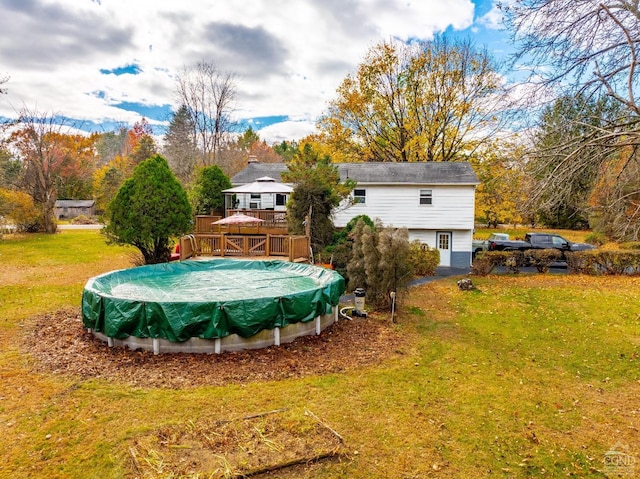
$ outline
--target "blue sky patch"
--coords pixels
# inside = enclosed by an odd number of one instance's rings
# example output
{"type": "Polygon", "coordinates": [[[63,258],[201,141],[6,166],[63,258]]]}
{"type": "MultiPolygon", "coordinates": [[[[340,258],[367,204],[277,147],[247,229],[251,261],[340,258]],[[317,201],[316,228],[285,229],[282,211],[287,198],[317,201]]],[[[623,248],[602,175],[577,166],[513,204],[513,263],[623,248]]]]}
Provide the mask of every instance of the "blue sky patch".
{"type": "Polygon", "coordinates": [[[254,130],[258,130],[273,124],[284,122],[289,120],[289,116],[285,115],[277,115],[273,116],[256,117],[246,120],[254,129],[254,130]]]}
{"type": "Polygon", "coordinates": [[[112,105],[115,107],[127,111],[133,111],[148,119],[151,119],[159,121],[168,121],[173,117],[173,112],[170,104],[160,105],[146,105],[141,103],[127,102],[122,102],[112,105]]]}
{"type": "Polygon", "coordinates": [[[111,69],[100,69],[100,73],[105,75],[112,74],[118,76],[126,74],[137,75],[142,73],[142,69],[138,65],[134,64],[129,64],[124,66],[111,69]]]}

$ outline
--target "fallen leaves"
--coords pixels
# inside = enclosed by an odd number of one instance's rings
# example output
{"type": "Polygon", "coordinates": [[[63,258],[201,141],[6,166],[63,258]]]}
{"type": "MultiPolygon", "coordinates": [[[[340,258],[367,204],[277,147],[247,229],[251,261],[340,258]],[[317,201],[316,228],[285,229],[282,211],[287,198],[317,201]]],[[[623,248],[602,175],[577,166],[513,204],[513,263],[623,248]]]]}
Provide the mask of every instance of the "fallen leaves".
{"type": "Polygon", "coordinates": [[[34,367],[38,372],[71,375],[86,379],[98,378],[125,383],[139,387],[179,388],[282,379],[346,371],[377,364],[384,359],[400,353],[403,339],[388,321],[376,319],[375,315],[370,315],[368,319],[356,318],[352,321],[341,321],[326,329],[321,335],[297,338],[294,342],[277,347],[220,354],[166,354],[156,355],[147,351],[135,351],[125,348],[110,348],[83,328],[80,311],[74,308],[61,310],[32,318],[25,326],[24,348],[35,359],[34,367]]]}

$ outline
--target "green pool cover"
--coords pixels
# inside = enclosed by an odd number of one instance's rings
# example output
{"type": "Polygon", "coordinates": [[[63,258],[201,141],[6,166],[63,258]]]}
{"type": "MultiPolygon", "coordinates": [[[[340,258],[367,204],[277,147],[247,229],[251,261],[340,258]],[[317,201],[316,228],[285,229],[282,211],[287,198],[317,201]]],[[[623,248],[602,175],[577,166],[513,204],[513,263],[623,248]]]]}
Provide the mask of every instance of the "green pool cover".
{"type": "Polygon", "coordinates": [[[264,329],[281,328],[293,323],[310,321],[318,316],[330,313],[345,289],[345,279],[335,271],[313,266],[280,261],[254,261],[218,259],[209,261],[189,261],[145,266],[107,273],[90,279],[85,286],[82,299],[82,315],[85,326],[112,338],[123,339],[129,336],[159,338],[180,342],[196,337],[207,339],[220,338],[234,333],[246,338],[254,335],[264,329]]]}

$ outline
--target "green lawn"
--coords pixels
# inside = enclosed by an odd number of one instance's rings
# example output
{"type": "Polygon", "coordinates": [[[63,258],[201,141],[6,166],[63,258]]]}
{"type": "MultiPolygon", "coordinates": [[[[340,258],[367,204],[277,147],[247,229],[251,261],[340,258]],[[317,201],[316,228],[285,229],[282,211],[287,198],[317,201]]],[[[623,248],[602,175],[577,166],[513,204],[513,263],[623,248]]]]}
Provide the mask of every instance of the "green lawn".
{"type": "MultiPolygon", "coordinates": [[[[65,231],[54,236],[38,235],[0,240],[0,410],[1,437],[0,478],[223,477],[223,471],[194,469],[184,476],[171,475],[162,457],[149,450],[138,459],[142,475],[132,460],[132,447],[152,432],[174,427],[195,428],[204,421],[225,420],[286,407],[288,425],[309,409],[345,439],[341,460],[324,461],[272,477],[346,478],[605,477],[604,455],[617,444],[625,447],[626,455],[637,460],[635,474],[640,476],[640,280],[636,278],[600,278],[554,275],[492,276],[474,279],[477,291],[459,292],[454,277],[412,289],[394,327],[408,339],[391,359],[358,371],[277,381],[184,389],[138,388],[99,379],[88,380],[36,373],[33,360],[20,344],[33,315],[79,304],[83,285],[90,276],[129,265],[130,250],[106,245],[97,231],[65,231]]],[[[387,314],[371,320],[388,321],[387,314]]]]}

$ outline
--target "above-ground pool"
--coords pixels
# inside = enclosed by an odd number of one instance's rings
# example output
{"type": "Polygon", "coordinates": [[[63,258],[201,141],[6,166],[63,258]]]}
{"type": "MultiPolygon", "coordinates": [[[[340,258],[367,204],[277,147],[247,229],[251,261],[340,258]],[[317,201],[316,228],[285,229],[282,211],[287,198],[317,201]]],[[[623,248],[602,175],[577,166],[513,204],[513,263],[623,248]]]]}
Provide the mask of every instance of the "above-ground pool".
{"type": "Polygon", "coordinates": [[[263,347],[290,341],[299,336],[319,333],[337,319],[337,305],[345,287],[344,278],[334,271],[309,265],[278,261],[252,261],[225,259],[203,261],[188,261],[145,266],[107,273],[90,279],[85,286],[82,299],[82,314],[84,325],[98,337],[113,345],[152,350],[156,353],[165,352],[219,352],[263,347]]]}

